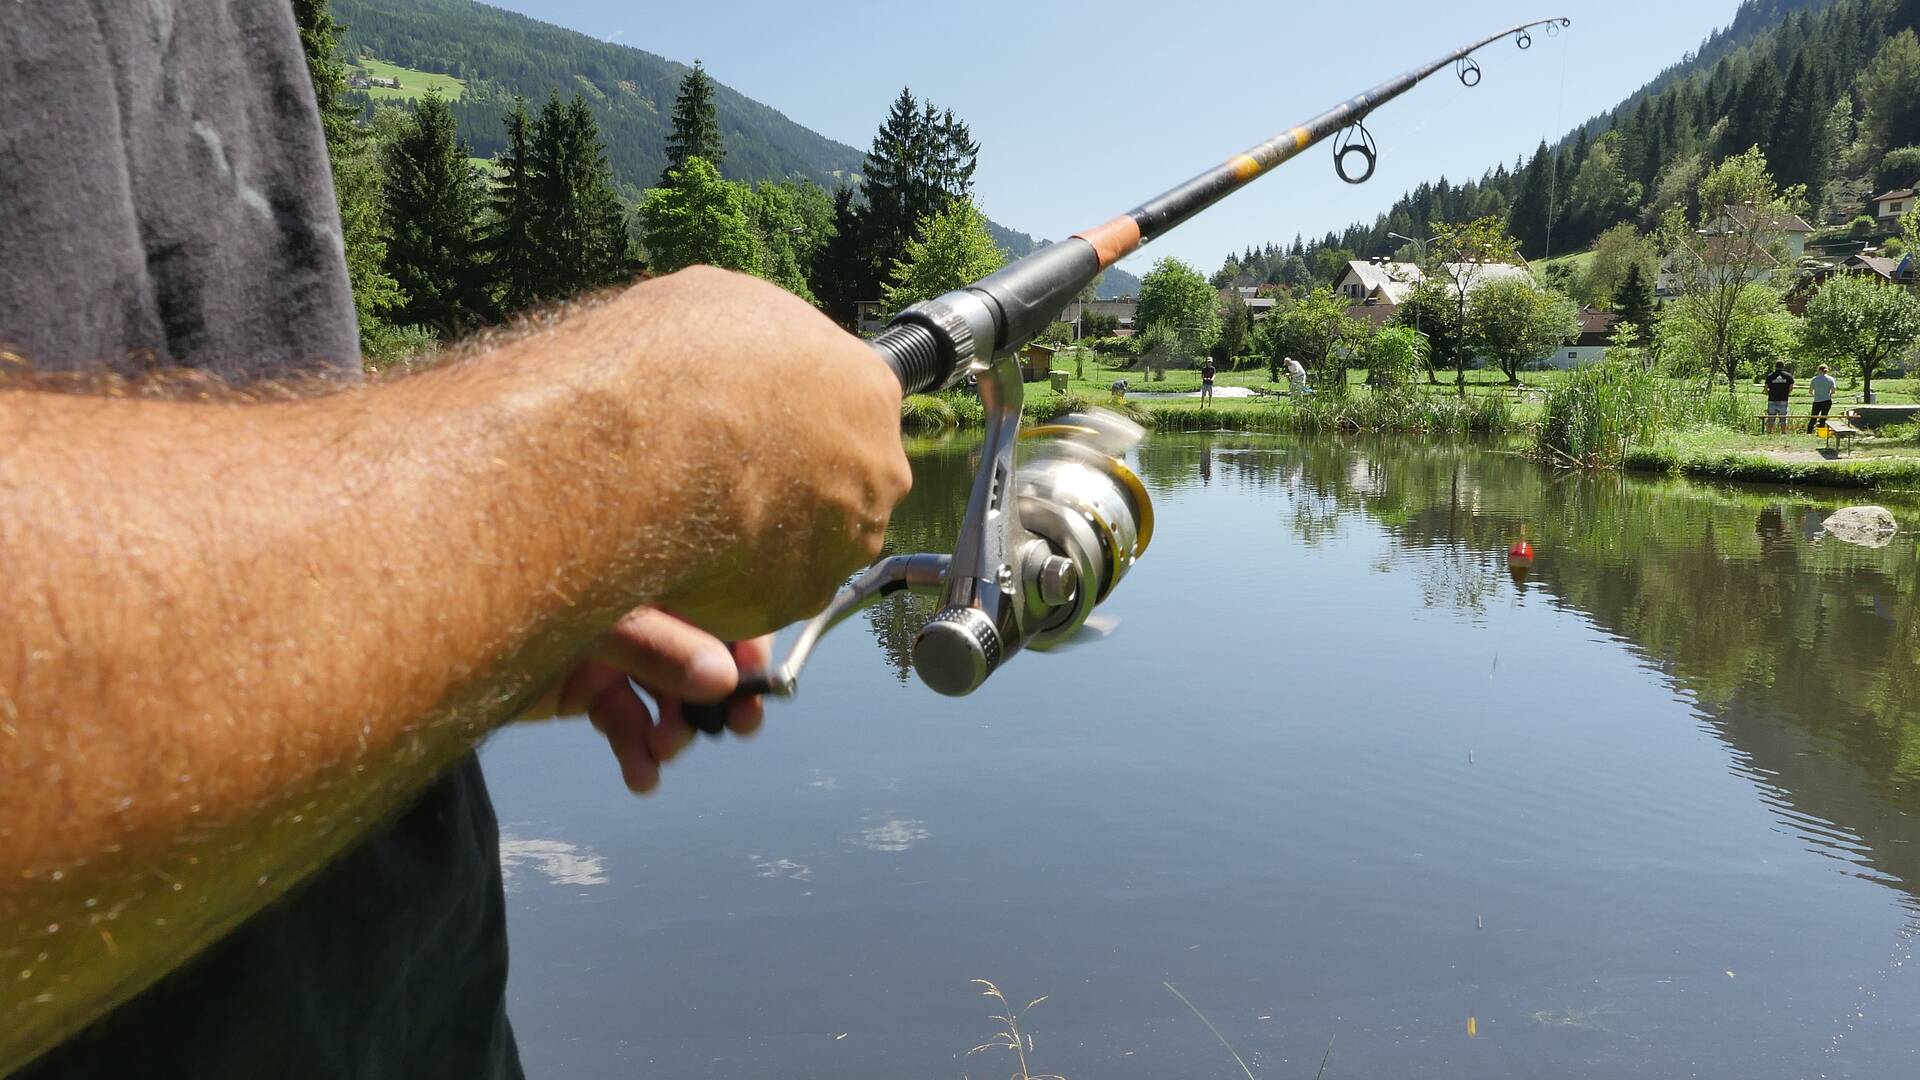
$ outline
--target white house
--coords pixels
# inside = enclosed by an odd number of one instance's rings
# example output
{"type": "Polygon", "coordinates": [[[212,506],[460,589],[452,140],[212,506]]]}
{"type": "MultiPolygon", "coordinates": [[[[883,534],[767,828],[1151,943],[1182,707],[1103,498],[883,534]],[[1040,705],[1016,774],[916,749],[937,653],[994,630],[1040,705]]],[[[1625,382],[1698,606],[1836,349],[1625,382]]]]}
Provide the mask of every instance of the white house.
{"type": "Polygon", "coordinates": [[[1540,366],[1564,369],[1582,366],[1604,358],[1614,324],[1620,319],[1616,314],[1598,311],[1589,307],[1582,307],[1579,312],[1581,331],[1573,341],[1562,346],[1541,360],[1540,366]]]}
{"type": "MultiPolygon", "coordinates": [[[[1697,234],[1691,243],[1692,253],[1696,257],[1695,276],[1702,282],[1709,281],[1715,265],[1727,265],[1729,259],[1723,249],[1729,242],[1725,234],[1697,234]]],[[[1758,281],[1770,280],[1782,264],[1763,248],[1742,246],[1732,253],[1732,260],[1750,261],[1746,274],[1749,280],[1758,281]]],[[[1662,259],[1655,281],[1655,300],[1661,304],[1679,294],[1684,283],[1679,259],[1671,252],[1662,259]]],[[[1799,238],[1800,249],[1804,250],[1805,236],[1799,238]]]]}
{"type": "Polygon", "coordinates": [[[1786,263],[1796,265],[1804,258],[1807,239],[1814,230],[1812,226],[1797,214],[1788,214],[1783,217],[1770,217],[1760,221],[1753,207],[1744,205],[1733,208],[1715,219],[1700,231],[1703,236],[1725,236],[1737,230],[1746,236],[1778,234],[1786,247],[1786,263]]]}
{"type": "Polygon", "coordinates": [[[1902,215],[1916,206],[1916,189],[1910,186],[1892,190],[1874,197],[1875,217],[1883,224],[1892,224],[1902,215]]]}
{"type": "Polygon", "coordinates": [[[1397,262],[1377,258],[1369,260],[1350,260],[1331,283],[1334,296],[1346,300],[1350,305],[1365,302],[1371,297],[1377,303],[1400,304],[1425,277],[1418,264],[1397,262]]]}

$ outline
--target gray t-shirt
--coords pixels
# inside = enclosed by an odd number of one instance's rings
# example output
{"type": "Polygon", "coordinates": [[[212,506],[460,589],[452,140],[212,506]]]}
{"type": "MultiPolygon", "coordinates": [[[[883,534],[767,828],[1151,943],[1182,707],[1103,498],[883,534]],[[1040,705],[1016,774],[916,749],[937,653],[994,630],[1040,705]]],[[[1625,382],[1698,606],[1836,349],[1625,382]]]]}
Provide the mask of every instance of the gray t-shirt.
{"type": "Polygon", "coordinates": [[[1836,381],[1829,373],[1818,373],[1810,380],[1811,392],[1811,397],[1814,402],[1831,402],[1836,385],[1836,381]]]}
{"type": "MultiPolygon", "coordinates": [[[[7,5],[0,19],[0,348],[44,369],[76,371],[181,366],[204,368],[236,381],[298,373],[353,378],[359,370],[356,327],[324,141],[289,0],[29,0],[7,5]]],[[[520,1073],[504,1011],[506,956],[497,828],[476,761],[471,756],[407,810],[317,876],[192,961],[16,1075],[15,1080],[80,1077],[516,1077],[520,1073]]]]}
{"type": "Polygon", "coordinates": [[[150,0],[100,4],[34,0],[8,5],[0,28],[0,345],[44,370],[137,369],[150,365],[203,367],[236,380],[287,372],[356,372],[359,360],[356,327],[322,131],[288,0],[150,0]]]}

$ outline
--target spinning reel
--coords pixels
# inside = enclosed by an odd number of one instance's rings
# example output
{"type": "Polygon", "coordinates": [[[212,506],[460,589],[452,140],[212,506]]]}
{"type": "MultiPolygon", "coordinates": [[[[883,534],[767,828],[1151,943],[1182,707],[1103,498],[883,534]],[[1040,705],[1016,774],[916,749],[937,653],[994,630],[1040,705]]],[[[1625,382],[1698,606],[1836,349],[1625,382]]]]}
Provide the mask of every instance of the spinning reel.
{"type": "Polygon", "coordinates": [[[1149,546],[1154,526],[1150,496],[1121,457],[1144,436],[1143,428],[1111,412],[1082,413],[1019,434],[1020,387],[1018,367],[1004,363],[981,377],[980,387],[990,410],[988,432],[968,509],[953,553],[897,555],[881,560],[840,591],[824,611],[804,625],[784,660],[742,690],[790,695],[815,645],[826,631],[869,604],[903,590],[940,594],[944,604],[915,637],[912,667],[929,687],[948,696],[968,695],[1023,646],[1043,651],[1071,639],[1149,546]],[[1028,448],[1025,461],[1016,464],[1016,447],[1028,448]]]}

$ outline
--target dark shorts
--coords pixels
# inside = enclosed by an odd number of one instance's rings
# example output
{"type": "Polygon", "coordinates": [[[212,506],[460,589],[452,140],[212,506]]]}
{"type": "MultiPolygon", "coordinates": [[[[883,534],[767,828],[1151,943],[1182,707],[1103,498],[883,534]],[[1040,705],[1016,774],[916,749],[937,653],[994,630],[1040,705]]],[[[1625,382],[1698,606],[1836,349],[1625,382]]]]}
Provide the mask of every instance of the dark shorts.
{"type": "Polygon", "coordinates": [[[245,1078],[517,1080],[523,1076],[505,1010],[507,955],[497,827],[477,760],[470,756],[390,825],[193,960],[9,1080],[245,1078]]]}

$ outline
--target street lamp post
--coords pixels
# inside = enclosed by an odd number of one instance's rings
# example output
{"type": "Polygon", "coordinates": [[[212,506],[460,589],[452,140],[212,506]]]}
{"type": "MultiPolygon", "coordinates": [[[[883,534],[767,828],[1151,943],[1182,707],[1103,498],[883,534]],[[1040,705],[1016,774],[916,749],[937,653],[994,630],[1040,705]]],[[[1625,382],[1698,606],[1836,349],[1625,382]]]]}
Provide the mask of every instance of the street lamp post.
{"type": "MultiPolygon", "coordinates": [[[[1425,268],[1424,264],[1428,261],[1428,239],[1420,239],[1390,231],[1386,234],[1391,238],[1398,238],[1419,245],[1419,258],[1424,279],[1425,268]]],[[[1416,304],[1415,332],[1432,343],[1430,337],[1421,330],[1420,325],[1422,311],[1420,306],[1416,304]]],[[[1437,376],[1432,368],[1431,357],[1431,349],[1429,346],[1429,381],[1437,385],[1437,376]]]]}

